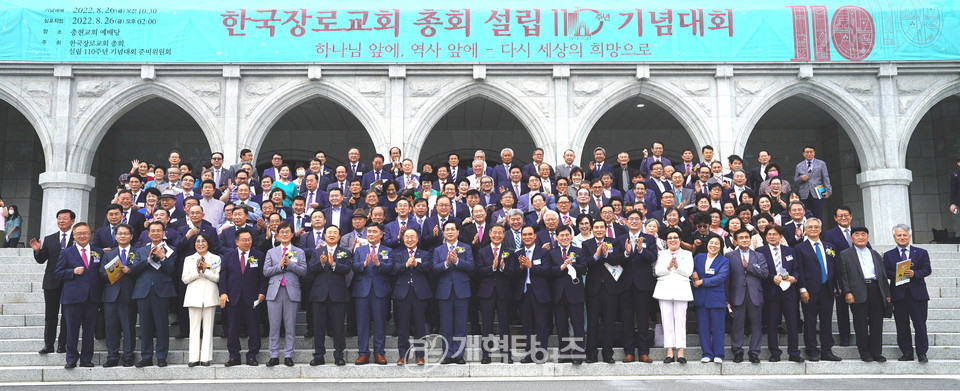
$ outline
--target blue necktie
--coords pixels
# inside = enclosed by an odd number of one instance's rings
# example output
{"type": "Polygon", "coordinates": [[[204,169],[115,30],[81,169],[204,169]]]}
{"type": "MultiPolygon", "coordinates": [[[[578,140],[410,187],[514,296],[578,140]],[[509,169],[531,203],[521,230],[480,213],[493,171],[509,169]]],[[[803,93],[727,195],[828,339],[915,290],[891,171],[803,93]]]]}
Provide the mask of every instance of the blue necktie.
{"type": "Polygon", "coordinates": [[[828,278],[826,269],[827,267],[823,254],[820,248],[820,243],[815,243],[814,245],[816,254],[821,267],[821,279],[822,283],[826,283],[828,278]]]}
{"type": "Polygon", "coordinates": [[[120,257],[122,265],[126,266],[127,262],[126,251],[127,250],[123,249],[121,251],[120,257]]]}
{"type": "Polygon", "coordinates": [[[906,248],[901,248],[901,259],[902,261],[906,261],[908,259],[907,250],[906,248]]]}

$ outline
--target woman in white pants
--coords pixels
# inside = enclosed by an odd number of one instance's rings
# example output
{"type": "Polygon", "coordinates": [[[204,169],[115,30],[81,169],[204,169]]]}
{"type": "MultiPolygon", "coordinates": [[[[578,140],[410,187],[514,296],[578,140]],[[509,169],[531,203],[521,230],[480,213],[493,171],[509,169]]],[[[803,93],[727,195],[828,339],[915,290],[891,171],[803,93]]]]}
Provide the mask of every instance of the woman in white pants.
{"type": "Polygon", "coordinates": [[[676,228],[668,228],[664,230],[667,249],[659,251],[658,259],[655,265],[655,271],[658,277],[658,281],[653,294],[654,299],[659,299],[666,352],[665,364],[676,361],[682,364],[687,362],[684,356],[684,350],[686,346],[686,314],[688,302],[693,300],[692,289],[690,283],[690,277],[693,271],[693,258],[691,253],[680,248],[681,231],[676,228]],[[674,356],[673,348],[677,349],[676,359],[674,356]]]}
{"type": "Polygon", "coordinates": [[[208,252],[209,248],[209,239],[203,233],[199,233],[194,236],[193,246],[196,253],[185,258],[182,274],[182,280],[186,287],[184,306],[188,308],[190,326],[188,367],[194,367],[198,365],[209,366],[212,358],[212,341],[215,309],[219,304],[219,290],[218,285],[221,261],[217,255],[208,252]],[[203,336],[199,335],[203,329],[203,336]]]}

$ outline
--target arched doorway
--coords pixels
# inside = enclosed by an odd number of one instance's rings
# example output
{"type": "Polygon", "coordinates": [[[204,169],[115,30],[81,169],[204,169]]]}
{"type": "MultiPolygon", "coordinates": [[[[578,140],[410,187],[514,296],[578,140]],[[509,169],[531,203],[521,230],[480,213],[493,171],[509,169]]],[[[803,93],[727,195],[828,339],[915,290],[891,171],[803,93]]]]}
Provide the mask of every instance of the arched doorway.
{"type": "Polygon", "coordinates": [[[947,229],[949,237],[955,237],[960,230],[960,216],[950,213],[950,188],[949,175],[958,169],[956,160],[960,153],[960,105],[960,97],[954,95],[946,98],[935,105],[923,116],[913,132],[906,150],[906,168],[912,171],[913,179],[910,185],[910,195],[911,219],[914,231],[913,240],[918,243],[930,243],[933,239],[933,229],[947,229]]]}
{"type": "Polygon", "coordinates": [[[40,174],[46,170],[44,158],[45,154],[40,140],[32,124],[22,113],[6,101],[0,100],[0,143],[3,147],[0,159],[0,197],[6,206],[16,205],[22,218],[22,231],[20,243],[26,243],[28,237],[40,237],[42,202],[43,192],[36,179],[40,174]]]}
{"type": "Polygon", "coordinates": [[[698,149],[687,131],[677,118],[663,107],[646,98],[636,97],[622,101],[603,114],[590,131],[583,148],[578,154],[580,167],[586,167],[593,159],[593,150],[602,146],[607,152],[607,163],[616,164],[617,155],[621,152],[629,153],[632,167],[639,168],[643,155],[642,151],[650,148],[652,142],[659,141],[664,144],[664,156],[674,164],[681,162],[681,153],[686,147],[694,150],[695,162],[699,161],[696,157],[698,149]]]}

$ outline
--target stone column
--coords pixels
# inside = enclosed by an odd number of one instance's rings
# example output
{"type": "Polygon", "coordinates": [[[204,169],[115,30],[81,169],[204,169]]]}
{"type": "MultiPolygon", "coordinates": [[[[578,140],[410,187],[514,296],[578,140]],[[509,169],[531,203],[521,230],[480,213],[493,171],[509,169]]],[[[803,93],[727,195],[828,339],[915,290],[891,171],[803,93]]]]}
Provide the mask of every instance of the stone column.
{"type": "MultiPolygon", "coordinates": [[[[227,168],[231,165],[227,162],[239,162],[239,157],[240,129],[239,125],[241,116],[240,101],[241,74],[239,66],[233,65],[229,65],[223,67],[223,76],[225,80],[225,89],[223,97],[223,117],[221,139],[222,143],[220,152],[224,153],[224,164],[227,168]]],[[[216,147],[211,145],[211,152],[217,152],[216,147]]]]}
{"type": "Polygon", "coordinates": [[[544,161],[555,167],[563,162],[563,152],[571,147],[572,136],[570,126],[570,102],[571,98],[569,93],[570,77],[570,70],[569,65],[555,65],[553,71],[553,78],[554,102],[553,111],[555,115],[553,117],[553,137],[547,144],[539,147],[544,148],[544,161]]]}
{"type": "Polygon", "coordinates": [[[891,230],[893,226],[900,223],[910,224],[911,220],[909,200],[909,185],[912,181],[912,171],[905,169],[889,168],[865,171],[857,175],[857,183],[861,186],[864,205],[865,223],[871,232],[871,242],[875,245],[894,245],[891,230]]]}
{"type": "MultiPolygon", "coordinates": [[[[43,204],[40,236],[48,234],[56,229],[56,212],[62,209],[69,209],[75,212],[77,216],[76,222],[87,221],[90,215],[89,206],[90,191],[95,187],[95,178],[87,174],[62,171],[47,171],[39,175],[39,184],[43,190],[43,204]]],[[[93,226],[99,226],[99,222],[88,222],[93,226]]]]}

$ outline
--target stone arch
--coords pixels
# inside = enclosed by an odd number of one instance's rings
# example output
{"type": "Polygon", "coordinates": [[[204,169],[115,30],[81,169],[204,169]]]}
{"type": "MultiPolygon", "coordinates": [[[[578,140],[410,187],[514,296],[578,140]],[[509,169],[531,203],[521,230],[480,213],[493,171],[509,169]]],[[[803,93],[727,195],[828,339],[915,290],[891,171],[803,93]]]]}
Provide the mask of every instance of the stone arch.
{"type": "Polygon", "coordinates": [[[521,122],[537,146],[546,149],[552,144],[551,137],[544,124],[539,120],[543,115],[538,115],[539,109],[525,100],[519,98],[518,94],[509,90],[506,86],[488,82],[471,82],[455,88],[444,94],[435,97],[424,105],[419,111],[425,113],[412,129],[405,150],[409,150],[408,156],[419,156],[428,136],[439,121],[454,108],[470,99],[478,97],[487,99],[501,106],[521,122]]]}
{"type": "Polygon", "coordinates": [[[907,151],[911,140],[918,125],[925,115],[935,106],[950,96],[960,95],[960,80],[955,80],[934,89],[923,96],[904,117],[906,120],[903,127],[898,132],[900,136],[897,157],[898,167],[906,167],[907,151]]]}
{"type": "Polygon", "coordinates": [[[114,123],[126,113],[147,101],[156,98],[167,100],[187,112],[198,125],[206,137],[212,151],[222,150],[222,141],[214,121],[217,116],[202,102],[195,96],[163,83],[145,82],[126,87],[113,94],[102,98],[87,110],[89,114],[80,119],[77,133],[79,137],[67,166],[68,171],[89,173],[99,145],[114,123]]]}
{"type": "Polygon", "coordinates": [[[0,100],[4,101],[20,112],[29,122],[33,128],[43,148],[45,166],[47,170],[53,170],[57,167],[53,163],[52,142],[48,128],[46,119],[47,117],[39,107],[25,99],[23,94],[10,89],[7,85],[0,84],[0,100]]]}
{"type": "Polygon", "coordinates": [[[245,147],[251,149],[257,155],[269,133],[280,118],[297,106],[312,99],[321,98],[329,100],[343,107],[355,116],[365,128],[377,149],[385,153],[389,143],[389,139],[385,131],[381,116],[375,107],[362,96],[355,92],[336,83],[325,81],[313,81],[302,83],[274,93],[265,99],[266,104],[262,104],[247,117],[253,119],[246,122],[244,142],[238,145],[239,149],[245,147]]]}
{"type": "Polygon", "coordinates": [[[647,80],[625,82],[615,87],[607,94],[593,97],[592,101],[581,111],[580,120],[572,129],[571,150],[578,151],[578,156],[582,156],[586,141],[595,126],[602,116],[619,104],[626,100],[638,97],[648,99],[664,109],[676,118],[684,128],[698,148],[707,145],[715,145],[710,127],[704,120],[710,116],[700,108],[693,105],[682,97],[682,93],[674,87],[652,81],[647,80]]]}
{"type": "Polygon", "coordinates": [[[759,120],[773,107],[787,98],[798,97],[805,99],[829,113],[844,129],[856,148],[859,160],[864,166],[864,171],[885,167],[882,145],[874,132],[871,123],[862,113],[863,109],[856,104],[852,103],[852,99],[838,92],[823,84],[811,81],[795,81],[776,86],[758,94],[759,97],[746,108],[739,118],[744,119],[735,139],[734,153],[742,156],[750,136],[759,120]]]}

